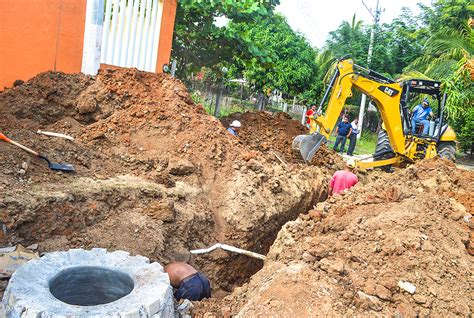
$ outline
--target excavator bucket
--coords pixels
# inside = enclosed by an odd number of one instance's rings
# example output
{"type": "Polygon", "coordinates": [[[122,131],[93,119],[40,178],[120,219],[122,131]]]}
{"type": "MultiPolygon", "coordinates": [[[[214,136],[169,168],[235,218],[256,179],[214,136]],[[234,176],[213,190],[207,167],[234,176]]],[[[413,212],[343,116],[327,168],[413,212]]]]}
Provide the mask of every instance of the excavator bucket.
{"type": "Polygon", "coordinates": [[[293,150],[299,151],[305,161],[310,161],[321,146],[321,145],[327,141],[326,137],[318,133],[314,133],[309,135],[299,135],[294,138],[292,145],[293,150]]]}

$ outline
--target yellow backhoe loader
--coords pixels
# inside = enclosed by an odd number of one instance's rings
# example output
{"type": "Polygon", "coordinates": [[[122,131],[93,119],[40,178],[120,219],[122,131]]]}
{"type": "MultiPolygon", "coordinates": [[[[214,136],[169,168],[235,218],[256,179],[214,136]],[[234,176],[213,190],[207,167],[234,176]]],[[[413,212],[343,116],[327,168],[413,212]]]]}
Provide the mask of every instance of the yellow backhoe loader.
{"type": "Polygon", "coordinates": [[[333,75],[321,103],[320,108],[329,100],[324,114],[310,117],[310,134],[297,136],[293,141],[293,149],[300,152],[304,160],[310,161],[322,144],[327,142],[345,104],[346,99],[352,96],[352,88],[356,89],[368,96],[379,110],[383,122],[382,129],[379,133],[375,152],[371,157],[356,162],[357,168],[365,168],[402,166],[420,159],[434,157],[438,155],[455,161],[455,144],[456,136],[454,132],[445,121],[444,105],[447,97],[440,90],[440,82],[418,79],[414,79],[397,82],[372,70],[356,65],[351,58],[341,58],[336,64],[333,75]],[[436,119],[430,121],[429,133],[425,135],[417,132],[422,130],[415,126],[415,134],[413,132],[409,109],[413,107],[412,102],[421,94],[425,94],[437,101],[436,119]]]}

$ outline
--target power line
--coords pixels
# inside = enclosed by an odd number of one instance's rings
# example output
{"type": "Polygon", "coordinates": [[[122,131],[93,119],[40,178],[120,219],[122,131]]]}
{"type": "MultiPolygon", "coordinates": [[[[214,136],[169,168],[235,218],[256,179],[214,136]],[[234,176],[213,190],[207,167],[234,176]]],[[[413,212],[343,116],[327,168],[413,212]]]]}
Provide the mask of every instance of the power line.
{"type": "MultiPolygon", "coordinates": [[[[304,12],[307,12],[309,16],[311,21],[316,25],[316,28],[320,31],[323,29],[318,21],[319,20],[315,18],[312,12],[313,12],[306,2],[305,3],[304,0],[302,2],[302,6],[307,10],[304,12]]],[[[320,34],[323,34],[323,32],[319,32],[317,33],[316,33],[319,40],[323,40],[320,42],[324,43],[325,42],[325,38],[320,34]]]]}
{"type": "Polygon", "coordinates": [[[297,1],[295,2],[297,7],[300,14],[305,20],[308,24],[308,25],[313,26],[316,30],[316,32],[311,33],[313,34],[317,37],[319,41],[324,40],[320,35],[319,31],[318,33],[319,26],[308,14],[301,4],[303,2],[297,1]]]}

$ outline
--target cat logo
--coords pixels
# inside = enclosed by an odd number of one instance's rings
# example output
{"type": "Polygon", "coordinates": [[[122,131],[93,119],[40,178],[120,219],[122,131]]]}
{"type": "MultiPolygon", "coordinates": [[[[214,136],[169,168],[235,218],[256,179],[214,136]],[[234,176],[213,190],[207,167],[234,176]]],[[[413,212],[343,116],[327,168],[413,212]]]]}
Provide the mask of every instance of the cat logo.
{"type": "Polygon", "coordinates": [[[378,89],[387,95],[391,97],[392,97],[396,96],[399,92],[398,90],[385,86],[380,86],[378,89]]]}

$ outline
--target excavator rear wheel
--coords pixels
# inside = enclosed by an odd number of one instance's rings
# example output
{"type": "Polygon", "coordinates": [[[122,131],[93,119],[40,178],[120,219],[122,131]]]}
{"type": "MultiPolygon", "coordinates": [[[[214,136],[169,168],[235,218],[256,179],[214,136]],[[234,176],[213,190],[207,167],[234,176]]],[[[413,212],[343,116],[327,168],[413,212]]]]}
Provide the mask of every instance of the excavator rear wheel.
{"type": "MultiPolygon", "coordinates": [[[[385,130],[381,129],[378,135],[376,147],[375,152],[375,154],[387,151],[393,151],[390,142],[387,132],[385,130]]],[[[388,159],[393,157],[393,153],[388,153],[386,154],[373,159],[376,160],[381,160],[388,159]]],[[[391,168],[391,165],[387,165],[385,166],[379,167],[386,172],[390,172],[391,168]]]]}
{"type": "Polygon", "coordinates": [[[455,158],[456,146],[454,141],[440,141],[438,144],[438,153],[441,158],[445,158],[451,161],[455,162],[455,158]]]}

